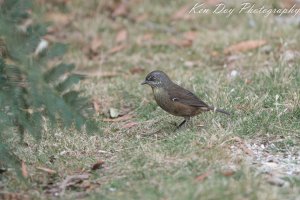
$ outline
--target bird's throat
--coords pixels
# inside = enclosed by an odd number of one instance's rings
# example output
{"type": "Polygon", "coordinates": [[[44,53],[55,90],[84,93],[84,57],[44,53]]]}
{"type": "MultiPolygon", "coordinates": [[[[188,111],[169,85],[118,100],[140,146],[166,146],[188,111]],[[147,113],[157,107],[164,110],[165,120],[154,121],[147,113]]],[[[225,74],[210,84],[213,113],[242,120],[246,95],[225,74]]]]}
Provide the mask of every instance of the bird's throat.
{"type": "Polygon", "coordinates": [[[154,87],[152,88],[154,96],[154,97],[158,97],[164,95],[164,94],[166,91],[161,87],[154,87]]]}

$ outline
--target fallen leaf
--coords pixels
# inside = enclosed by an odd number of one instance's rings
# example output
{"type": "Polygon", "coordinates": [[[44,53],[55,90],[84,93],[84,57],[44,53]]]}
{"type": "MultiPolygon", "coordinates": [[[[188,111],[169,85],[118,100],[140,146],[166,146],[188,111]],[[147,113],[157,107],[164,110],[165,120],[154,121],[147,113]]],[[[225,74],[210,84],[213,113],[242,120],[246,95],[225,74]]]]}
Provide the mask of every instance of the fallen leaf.
{"type": "Polygon", "coordinates": [[[145,34],[144,34],[142,38],[144,40],[149,40],[153,39],[153,34],[149,33],[145,34]]]}
{"type": "Polygon", "coordinates": [[[130,69],[131,74],[140,74],[145,72],[145,69],[144,69],[140,67],[134,67],[130,69]]]}
{"type": "Polygon", "coordinates": [[[139,124],[136,122],[130,122],[122,126],[122,128],[127,129],[129,129],[139,124]]]}
{"type": "Polygon", "coordinates": [[[138,44],[142,44],[143,42],[152,40],[153,36],[153,34],[149,33],[145,34],[141,36],[138,36],[136,40],[136,41],[138,44]]]}
{"type": "Polygon", "coordinates": [[[94,99],[92,100],[93,106],[93,107],[96,113],[99,113],[100,111],[100,104],[98,99],[94,99]]]}
{"type": "Polygon", "coordinates": [[[116,39],[116,43],[121,43],[127,40],[128,34],[126,29],[123,29],[118,32],[115,41],[116,39]]]}
{"type": "Polygon", "coordinates": [[[90,47],[90,48],[93,53],[97,53],[99,48],[101,47],[102,43],[102,39],[99,37],[94,37],[91,42],[90,47]]]}
{"type": "Polygon", "coordinates": [[[194,41],[197,37],[198,33],[194,31],[187,31],[189,32],[185,32],[183,35],[184,38],[188,40],[194,41]]]}
{"type": "Polygon", "coordinates": [[[286,8],[288,9],[293,7],[294,5],[294,8],[300,8],[300,2],[297,0],[284,0],[280,1],[280,4],[282,4],[281,6],[282,8],[286,8]]]}
{"type": "Polygon", "coordinates": [[[195,178],[197,180],[195,181],[202,182],[211,175],[211,171],[207,171],[209,172],[206,172],[200,175],[195,178]]]}
{"type": "Polygon", "coordinates": [[[224,53],[226,54],[233,53],[242,52],[250,50],[255,49],[266,44],[268,42],[265,40],[250,40],[246,41],[240,42],[239,43],[232,45],[224,49],[224,53]]]}
{"type": "Polygon", "coordinates": [[[228,169],[221,171],[221,173],[222,175],[227,177],[231,176],[235,174],[235,171],[232,169],[228,169]]]}
{"type": "Polygon", "coordinates": [[[138,23],[145,21],[148,17],[149,16],[145,13],[144,13],[140,15],[139,15],[134,18],[134,20],[138,23]]]}
{"type": "Polygon", "coordinates": [[[177,45],[181,47],[188,47],[192,46],[192,44],[193,42],[189,40],[181,40],[177,45]]]}
{"type": "Polygon", "coordinates": [[[96,162],[91,168],[91,170],[96,170],[102,168],[104,163],[106,163],[102,160],[100,160],[96,162]]]}
{"type": "Polygon", "coordinates": [[[109,119],[103,119],[104,122],[115,122],[126,121],[133,118],[133,116],[129,114],[125,115],[124,115],[120,117],[112,119],[108,118],[109,119]]]}
{"type": "Polygon", "coordinates": [[[209,52],[212,57],[217,57],[221,54],[217,51],[211,51],[209,52]]]}
{"type": "Polygon", "coordinates": [[[22,176],[26,178],[28,177],[28,174],[27,167],[24,161],[22,159],[21,166],[22,176]]]}
{"type": "Polygon", "coordinates": [[[171,38],[169,42],[174,45],[178,46],[179,47],[188,47],[192,46],[193,42],[193,41],[185,39],[179,40],[175,38],[171,38]]]}
{"type": "Polygon", "coordinates": [[[124,50],[126,46],[122,44],[117,46],[116,46],[109,50],[111,51],[107,52],[110,54],[113,54],[123,50],[123,48],[124,50]]]}
{"type": "Polygon", "coordinates": [[[190,68],[195,66],[197,64],[195,62],[191,61],[185,61],[184,64],[184,66],[189,67],[190,67],[190,68]]]}
{"type": "Polygon", "coordinates": [[[188,47],[192,46],[193,42],[197,37],[197,32],[193,31],[189,31],[184,33],[183,34],[183,39],[171,38],[169,41],[170,43],[180,47],[188,47]]]}
{"type": "Polygon", "coordinates": [[[176,12],[172,15],[171,19],[174,20],[185,19],[189,19],[190,17],[190,15],[188,13],[190,9],[190,6],[189,5],[185,5],[183,6],[176,12]]]}
{"type": "Polygon", "coordinates": [[[46,172],[50,174],[55,174],[58,173],[54,170],[48,168],[42,167],[36,167],[36,169],[46,172]]]}
{"type": "Polygon", "coordinates": [[[45,15],[47,16],[45,17],[47,21],[51,21],[52,22],[56,25],[65,26],[71,22],[71,17],[68,15],[62,13],[56,12],[51,12],[45,15]]]}
{"type": "Polygon", "coordinates": [[[42,38],[45,39],[47,41],[52,42],[50,43],[55,43],[59,41],[57,37],[51,33],[52,30],[49,31],[51,32],[47,32],[49,33],[42,38]]]}
{"type": "Polygon", "coordinates": [[[252,82],[252,80],[247,78],[245,80],[246,85],[247,84],[251,84],[252,82]]]}
{"type": "Polygon", "coordinates": [[[125,15],[126,17],[129,11],[129,9],[127,1],[121,1],[121,3],[117,4],[113,11],[112,16],[115,17],[122,16],[124,17],[125,15]]]}

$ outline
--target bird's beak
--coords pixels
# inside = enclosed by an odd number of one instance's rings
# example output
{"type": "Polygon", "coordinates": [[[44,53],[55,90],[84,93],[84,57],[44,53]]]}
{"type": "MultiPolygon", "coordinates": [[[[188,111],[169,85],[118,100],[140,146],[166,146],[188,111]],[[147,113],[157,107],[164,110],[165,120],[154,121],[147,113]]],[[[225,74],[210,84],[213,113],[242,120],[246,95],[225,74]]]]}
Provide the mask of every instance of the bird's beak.
{"type": "Polygon", "coordinates": [[[148,84],[149,84],[148,81],[146,81],[146,80],[142,82],[141,85],[148,84]]]}

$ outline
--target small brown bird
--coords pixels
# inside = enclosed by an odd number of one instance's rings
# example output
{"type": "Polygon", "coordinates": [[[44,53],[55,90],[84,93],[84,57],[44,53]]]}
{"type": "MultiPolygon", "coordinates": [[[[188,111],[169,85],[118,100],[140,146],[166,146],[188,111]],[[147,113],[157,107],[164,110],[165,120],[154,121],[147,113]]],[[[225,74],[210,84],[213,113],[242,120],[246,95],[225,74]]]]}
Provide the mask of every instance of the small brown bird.
{"type": "Polygon", "coordinates": [[[189,121],[191,117],[195,116],[203,112],[213,110],[211,111],[219,112],[224,114],[231,115],[229,113],[223,110],[219,109],[209,106],[197,97],[196,95],[174,83],[164,72],[160,71],[153,71],[147,75],[145,81],[141,83],[150,85],[153,91],[154,97],[158,105],[164,110],[171,114],[176,116],[180,116],[184,117],[184,121],[177,127],[179,128],[188,121],[189,121]]]}

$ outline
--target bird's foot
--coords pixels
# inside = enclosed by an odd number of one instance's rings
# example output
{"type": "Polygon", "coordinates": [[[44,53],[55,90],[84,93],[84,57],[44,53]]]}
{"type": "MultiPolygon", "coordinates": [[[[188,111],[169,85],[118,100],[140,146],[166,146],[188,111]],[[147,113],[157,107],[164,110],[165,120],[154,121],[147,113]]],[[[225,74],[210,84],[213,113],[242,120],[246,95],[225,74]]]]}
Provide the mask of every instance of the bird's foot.
{"type": "Polygon", "coordinates": [[[177,127],[177,123],[173,121],[168,123],[170,124],[177,127]]]}

